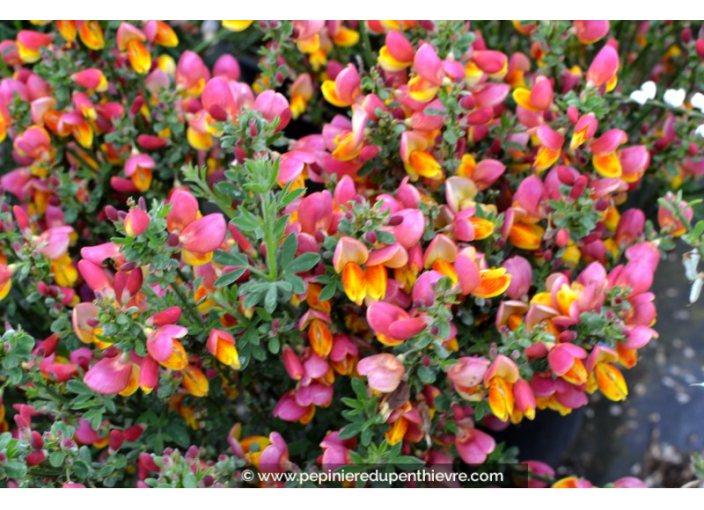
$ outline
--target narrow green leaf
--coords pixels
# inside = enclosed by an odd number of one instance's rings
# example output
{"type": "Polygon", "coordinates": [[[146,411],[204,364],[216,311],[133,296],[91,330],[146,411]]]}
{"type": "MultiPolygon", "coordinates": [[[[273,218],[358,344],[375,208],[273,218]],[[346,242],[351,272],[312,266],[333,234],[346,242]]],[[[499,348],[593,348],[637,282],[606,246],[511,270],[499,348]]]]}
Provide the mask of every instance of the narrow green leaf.
{"type": "Polygon", "coordinates": [[[242,266],[241,268],[228,272],[217,278],[214,284],[215,287],[219,287],[228,286],[232,284],[243,275],[247,268],[242,266]]]}
{"type": "Polygon", "coordinates": [[[291,262],[286,266],[286,270],[290,273],[298,273],[310,270],[318,263],[320,259],[319,253],[307,252],[298,257],[291,262]]]}
{"type": "Polygon", "coordinates": [[[277,299],[277,285],[271,285],[265,296],[264,305],[265,310],[271,313],[276,309],[277,299]]]}
{"type": "Polygon", "coordinates": [[[294,260],[298,245],[298,240],[296,234],[292,232],[286,238],[282,246],[281,257],[282,255],[282,262],[284,266],[290,261],[294,260]]]}
{"type": "Polygon", "coordinates": [[[215,250],[212,261],[217,264],[225,266],[236,266],[234,267],[246,266],[248,263],[246,256],[240,253],[235,253],[229,252],[222,250],[215,250]]]}
{"type": "Polygon", "coordinates": [[[348,425],[341,431],[340,431],[338,435],[339,439],[348,439],[353,437],[357,435],[361,431],[362,427],[362,423],[356,422],[357,423],[352,423],[348,425]]]}
{"type": "Polygon", "coordinates": [[[336,283],[332,283],[323,287],[319,295],[319,301],[325,301],[331,299],[334,295],[337,289],[336,283]]]}

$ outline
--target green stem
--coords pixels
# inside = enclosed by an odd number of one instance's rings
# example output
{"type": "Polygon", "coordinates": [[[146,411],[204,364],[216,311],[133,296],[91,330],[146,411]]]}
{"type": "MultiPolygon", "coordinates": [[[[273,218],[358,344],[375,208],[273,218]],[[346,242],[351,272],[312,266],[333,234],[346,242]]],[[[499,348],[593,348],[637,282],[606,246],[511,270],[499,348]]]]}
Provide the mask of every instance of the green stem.
{"type": "MultiPolygon", "coordinates": [[[[647,116],[651,114],[657,108],[661,108],[668,111],[671,111],[679,115],[686,115],[693,118],[704,119],[704,113],[695,110],[691,110],[681,107],[674,107],[660,100],[649,100],[647,104],[643,106],[643,111],[631,124],[628,130],[629,136],[640,127],[640,125],[647,116]]],[[[612,94],[612,97],[624,103],[636,103],[628,97],[620,94],[612,94]]],[[[656,122],[660,120],[659,116],[656,122]]]]}
{"type": "MultiPolygon", "coordinates": [[[[193,302],[187,298],[187,297],[183,292],[180,285],[174,284],[172,288],[179,299],[184,305],[187,311],[194,323],[199,324],[203,323],[202,317],[197,311],[194,306],[193,302]]],[[[188,280],[183,273],[180,268],[177,271],[179,276],[184,283],[188,280]]]]}
{"type": "Polygon", "coordinates": [[[276,262],[277,246],[277,241],[274,230],[276,219],[275,210],[273,210],[271,197],[269,192],[265,195],[260,195],[262,206],[262,215],[264,236],[264,240],[266,248],[267,258],[267,265],[269,272],[268,278],[273,281],[277,279],[278,275],[278,270],[276,262]]]}
{"type": "Polygon", "coordinates": [[[220,41],[220,40],[230,32],[227,28],[221,28],[215,35],[212,39],[208,41],[204,40],[196,46],[193,50],[195,53],[199,53],[220,41]]]}
{"type": "Polygon", "coordinates": [[[264,278],[268,278],[268,276],[265,272],[260,270],[256,268],[251,265],[248,265],[248,270],[254,274],[256,274],[256,275],[264,278]]]}
{"type": "Polygon", "coordinates": [[[372,50],[370,38],[364,20],[360,20],[359,26],[359,30],[362,38],[364,51],[363,56],[365,64],[369,68],[373,67],[375,61],[372,50]]]}
{"type": "Polygon", "coordinates": [[[207,199],[211,202],[215,203],[223,212],[227,214],[228,220],[235,216],[235,210],[232,206],[232,202],[226,198],[219,195],[209,187],[205,174],[205,168],[199,170],[197,175],[193,179],[186,178],[185,180],[194,184],[198,189],[202,197],[207,199]]]}

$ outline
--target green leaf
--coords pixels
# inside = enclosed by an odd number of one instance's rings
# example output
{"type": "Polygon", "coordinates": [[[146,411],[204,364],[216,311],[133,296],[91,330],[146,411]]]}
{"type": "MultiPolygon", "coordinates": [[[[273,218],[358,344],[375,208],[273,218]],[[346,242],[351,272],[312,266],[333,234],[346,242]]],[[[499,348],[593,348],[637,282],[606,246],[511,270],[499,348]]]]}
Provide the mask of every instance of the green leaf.
{"type": "Polygon", "coordinates": [[[266,294],[264,302],[264,306],[265,310],[271,313],[276,309],[277,301],[277,296],[278,294],[276,285],[271,285],[268,290],[266,294]]]}
{"type": "Polygon", "coordinates": [[[286,214],[278,218],[275,222],[273,231],[277,239],[282,237],[285,231],[286,227],[289,223],[289,215],[286,214]]]}
{"type": "Polygon", "coordinates": [[[331,299],[334,295],[337,289],[337,283],[332,283],[323,287],[319,295],[319,301],[325,301],[331,299]]]}
{"type": "Polygon", "coordinates": [[[27,469],[25,464],[20,462],[15,461],[11,461],[5,463],[2,467],[7,478],[18,479],[23,479],[26,475],[27,469]]]}
{"type": "Polygon", "coordinates": [[[352,388],[359,400],[366,400],[368,394],[366,385],[361,379],[355,378],[352,381],[352,388]]]}
{"type": "Polygon", "coordinates": [[[377,230],[379,231],[376,231],[378,241],[385,244],[391,245],[395,243],[396,239],[395,235],[390,232],[385,231],[381,230],[377,230]]]}
{"type": "Polygon", "coordinates": [[[358,401],[354,399],[348,397],[344,397],[341,399],[342,403],[351,408],[356,408],[360,407],[360,405],[358,401]]]}
{"type": "Polygon", "coordinates": [[[243,301],[244,308],[250,308],[256,306],[261,300],[263,293],[261,292],[251,292],[246,295],[243,301]]]}
{"type": "Polygon", "coordinates": [[[372,437],[373,431],[374,430],[370,427],[363,430],[361,436],[360,440],[362,444],[362,445],[367,446],[370,444],[372,437]]]}
{"type": "Polygon", "coordinates": [[[394,464],[399,467],[405,470],[413,470],[418,469],[424,465],[424,462],[417,458],[412,456],[400,456],[395,459],[394,464]]]}
{"type": "Polygon", "coordinates": [[[288,272],[293,273],[298,273],[310,270],[319,262],[320,258],[320,254],[311,252],[307,252],[298,257],[288,264],[285,268],[288,272]]]}
{"type": "Polygon", "coordinates": [[[102,421],[103,417],[104,409],[102,406],[92,408],[83,415],[83,419],[90,422],[94,430],[98,430],[102,421]]]}
{"type": "Polygon", "coordinates": [[[184,425],[178,422],[172,422],[166,427],[165,432],[170,436],[175,443],[184,448],[190,446],[191,442],[188,431],[184,425]]]}
{"type": "Polygon", "coordinates": [[[427,384],[433,384],[436,379],[436,375],[434,371],[430,367],[422,366],[418,370],[418,376],[422,383],[427,384]]]}
{"type": "Polygon", "coordinates": [[[284,266],[288,261],[293,261],[295,256],[298,245],[297,235],[292,232],[286,238],[282,246],[281,255],[284,266]]]}
{"type": "Polygon", "coordinates": [[[234,267],[246,266],[248,263],[247,257],[240,253],[233,253],[222,250],[215,250],[212,261],[217,264],[224,266],[236,266],[234,267]]]}
{"type": "MultiPolygon", "coordinates": [[[[305,292],[305,284],[303,280],[299,277],[293,274],[285,275],[285,279],[291,286],[291,291],[297,294],[301,294],[305,292]]],[[[282,281],[278,283],[283,283],[282,281]]]]}
{"type": "Polygon", "coordinates": [[[66,454],[61,451],[53,451],[49,457],[49,462],[51,466],[57,468],[62,466],[65,460],[66,454]]]}
{"type": "Polygon", "coordinates": [[[291,190],[282,197],[280,201],[280,207],[283,208],[295,201],[298,198],[306,191],[306,188],[296,188],[298,189],[291,190]]]}
{"type": "Polygon", "coordinates": [[[247,268],[242,266],[241,268],[225,273],[221,277],[217,278],[214,284],[215,287],[219,287],[228,286],[232,284],[242,276],[247,268]]]}
{"type": "Polygon", "coordinates": [[[182,479],[182,483],[184,488],[197,488],[197,484],[195,476],[192,472],[191,473],[190,471],[183,475],[182,479]]]}
{"type": "Polygon", "coordinates": [[[359,422],[355,422],[357,423],[352,423],[348,425],[341,431],[340,431],[338,435],[339,439],[348,439],[353,437],[357,435],[362,429],[363,423],[359,422]]]}
{"type": "Polygon", "coordinates": [[[230,220],[236,227],[244,232],[251,232],[257,229],[257,218],[251,213],[245,209],[239,209],[239,214],[230,220]]]}

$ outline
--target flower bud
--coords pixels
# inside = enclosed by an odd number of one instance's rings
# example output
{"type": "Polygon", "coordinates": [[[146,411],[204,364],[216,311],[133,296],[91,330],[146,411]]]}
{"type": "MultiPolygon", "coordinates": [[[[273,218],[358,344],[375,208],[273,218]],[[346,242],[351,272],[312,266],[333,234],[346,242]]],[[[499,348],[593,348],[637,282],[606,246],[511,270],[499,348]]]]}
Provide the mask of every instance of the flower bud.
{"type": "Polygon", "coordinates": [[[132,209],[127,215],[123,223],[126,235],[130,237],[137,237],[146,231],[150,223],[150,218],[149,214],[140,209],[132,209]]]}
{"type": "Polygon", "coordinates": [[[29,453],[26,457],[26,463],[28,467],[36,466],[42,463],[47,457],[46,451],[42,450],[38,450],[29,453]]]}
{"type": "Polygon", "coordinates": [[[124,434],[120,431],[116,430],[112,430],[109,435],[109,446],[111,451],[115,452],[120,449],[123,444],[124,444],[125,440],[124,434]]]}
{"type": "Polygon", "coordinates": [[[167,238],[167,245],[170,247],[174,247],[178,246],[180,241],[179,238],[178,234],[174,233],[171,233],[167,238]]]}
{"type": "Polygon", "coordinates": [[[41,435],[38,431],[32,431],[30,438],[30,445],[33,449],[37,450],[41,450],[42,449],[44,445],[44,441],[41,435]]]}
{"type": "Polygon", "coordinates": [[[114,221],[112,222],[118,221],[118,210],[114,207],[110,205],[109,205],[104,208],[105,217],[106,216],[110,221],[114,221]]]}

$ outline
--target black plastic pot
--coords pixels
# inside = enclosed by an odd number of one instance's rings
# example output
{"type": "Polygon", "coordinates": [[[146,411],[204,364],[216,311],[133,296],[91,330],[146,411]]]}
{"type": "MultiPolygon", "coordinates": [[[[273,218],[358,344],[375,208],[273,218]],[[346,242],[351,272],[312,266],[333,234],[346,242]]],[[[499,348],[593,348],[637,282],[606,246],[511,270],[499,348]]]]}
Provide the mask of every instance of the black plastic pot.
{"type": "Polygon", "coordinates": [[[534,421],[524,420],[519,425],[512,425],[505,430],[495,435],[497,440],[506,442],[507,446],[519,448],[519,460],[535,460],[544,462],[554,467],[562,461],[564,455],[570,448],[576,439],[584,422],[584,409],[580,408],[563,417],[558,413],[550,410],[538,411],[534,421]]]}

